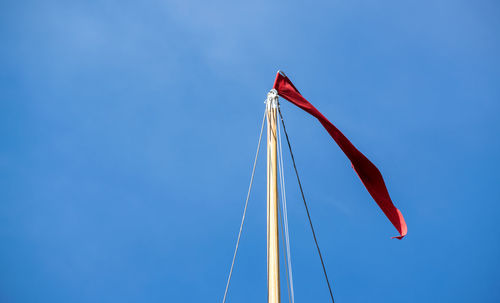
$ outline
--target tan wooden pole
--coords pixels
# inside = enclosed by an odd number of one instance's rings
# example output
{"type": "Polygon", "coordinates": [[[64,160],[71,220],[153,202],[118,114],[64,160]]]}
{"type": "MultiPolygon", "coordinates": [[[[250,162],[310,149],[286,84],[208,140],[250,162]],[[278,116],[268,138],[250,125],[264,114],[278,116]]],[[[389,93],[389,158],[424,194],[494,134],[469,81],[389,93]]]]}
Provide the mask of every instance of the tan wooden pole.
{"type": "Polygon", "coordinates": [[[276,90],[272,89],[268,94],[267,103],[267,166],[267,248],[268,288],[268,303],[280,303],[280,288],[279,265],[279,249],[278,226],[278,200],[277,177],[277,118],[278,96],[276,90]]]}

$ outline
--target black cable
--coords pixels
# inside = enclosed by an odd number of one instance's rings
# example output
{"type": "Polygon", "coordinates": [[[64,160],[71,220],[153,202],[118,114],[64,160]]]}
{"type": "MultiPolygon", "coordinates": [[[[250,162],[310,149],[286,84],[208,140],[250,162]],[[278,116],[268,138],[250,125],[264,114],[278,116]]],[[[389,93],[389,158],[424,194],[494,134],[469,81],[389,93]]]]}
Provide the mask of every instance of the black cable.
{"type": "Polygon", "coordinates": [[[278,109],[281,121],[288,145],[291,157],[296,175],[301,193],[303,201],[306,211],[313,236],[319,256],[323,270],[324,274],[332,301],[334,303],[334,299],[332,291],[324,263],[322,256],[316,236],[306,201],[301,183],[296,165],[289,138],[286,129],[284,122],[283,117],[279,108],[278,109]]]}

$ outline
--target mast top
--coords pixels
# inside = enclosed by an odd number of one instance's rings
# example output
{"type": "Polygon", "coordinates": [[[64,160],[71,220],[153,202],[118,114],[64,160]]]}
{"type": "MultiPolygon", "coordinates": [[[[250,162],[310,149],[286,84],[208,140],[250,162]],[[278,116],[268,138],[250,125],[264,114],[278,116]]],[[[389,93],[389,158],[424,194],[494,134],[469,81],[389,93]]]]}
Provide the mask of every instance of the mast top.
{"type": "Polygon", "coordinates": [[[277,108],[279,104],[278,98],[279,99],[277,90],[273,88],[274,89],[271,89],[267,95],[266,103],[267,109],[273,108],[277,108]]]}

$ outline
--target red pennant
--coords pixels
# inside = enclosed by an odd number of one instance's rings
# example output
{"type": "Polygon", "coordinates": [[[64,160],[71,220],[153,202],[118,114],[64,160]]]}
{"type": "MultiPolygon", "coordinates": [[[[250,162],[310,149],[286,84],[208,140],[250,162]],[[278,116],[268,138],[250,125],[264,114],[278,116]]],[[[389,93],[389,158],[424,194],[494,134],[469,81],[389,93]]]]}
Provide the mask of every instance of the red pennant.
{"type": "Polygon", "coordinates": [[[396,208],[392,202],[382,176],[380,172],[375,165],[364,156],[339,130],[310,103],[303,97],[288,78],[283,73],[278,72],[275,80],[274,87],[277,91],[279,95],[310,114],[318,119],[319,121],[335,141],[351,162],[353,168],[370,194],[382,210],[387,217],[398,231],[400,235],[392,238],[402,239],[407,233],[407,227],[404,219],[400,211],[396,208]]]}

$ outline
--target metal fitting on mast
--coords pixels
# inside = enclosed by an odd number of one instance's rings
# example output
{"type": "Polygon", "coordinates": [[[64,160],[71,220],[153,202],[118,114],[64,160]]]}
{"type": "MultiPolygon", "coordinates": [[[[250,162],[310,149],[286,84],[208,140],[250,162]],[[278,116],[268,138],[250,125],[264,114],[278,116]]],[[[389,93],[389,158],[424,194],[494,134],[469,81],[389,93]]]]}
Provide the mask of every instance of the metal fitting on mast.
{"type": "Polygon", "coordinates": [[[274,89],[271,89],[267,95],[266,104],[267,110],[269,110],[271,108],[278,108],[279,104],[279,99],[277,90],[273,88],[274,89]]]}

